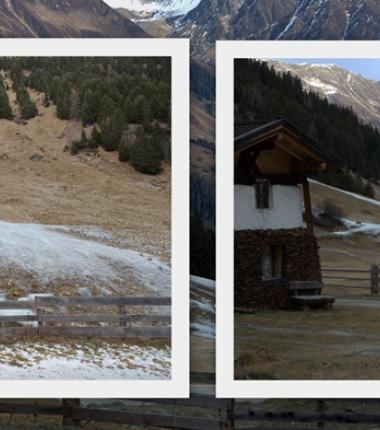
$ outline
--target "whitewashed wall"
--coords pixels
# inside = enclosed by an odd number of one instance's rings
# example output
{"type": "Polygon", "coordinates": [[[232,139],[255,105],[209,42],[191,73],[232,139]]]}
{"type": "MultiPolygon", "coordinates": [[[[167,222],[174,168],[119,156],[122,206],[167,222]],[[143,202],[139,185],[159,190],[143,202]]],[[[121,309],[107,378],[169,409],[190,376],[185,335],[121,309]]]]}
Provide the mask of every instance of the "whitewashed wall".
{"type": "Polygon", "coordinates": [[[255,186],[234,185],[234,202],[235,230],[279,229],[282,228],[297,228],[303,226],[303,203],[301,191],[300,187],[294,186],[276,185],[270,186],[269,209],[256,209],[255,186]]]}

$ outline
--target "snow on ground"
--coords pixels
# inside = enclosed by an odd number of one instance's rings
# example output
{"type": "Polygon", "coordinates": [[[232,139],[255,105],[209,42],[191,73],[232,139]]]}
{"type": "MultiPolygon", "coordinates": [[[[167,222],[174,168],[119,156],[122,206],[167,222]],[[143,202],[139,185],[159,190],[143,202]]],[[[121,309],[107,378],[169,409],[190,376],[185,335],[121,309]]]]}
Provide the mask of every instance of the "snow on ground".
{"type": "Polygon", "coordinates": [[[104,343],[97,345],[91,343],[55,344],[41,341],[35,342],[20,341],[9,346],[3,345],[0,352],[0,380],[36,380],[40,379],[53,380],[115,380],[119,379],[132,380],[144,380],[171,379],[171,364],[170,349],[166,347],[159,347],[137,346],[121,343],[104,343]]]}
{"type": "Polygon", "coordinates": [[[215,339],[215,324],[214,324],[207,320],[200,320],[200,322],[193,322],[191,325],[191,329],[193,330],[194,334],[200,337],[212,339],[215,339]]]}
{"type": "MultiPolygon", "coordinates": [[[[36,315],[36,310],[32,309],[0,309],[0,316],[27,316],[36,315]]],[[[30,294],[24,297],[18,299],[18,301],[33,301],[37,297],[50,297],[54,294],[46,293],[39,293],[37,294],[30,294]]],[[[38,326],[38,321],[30,321],[28,322],[21,322],[22,325],[27,326],[34,327],[38,326]]],[[[6,292],[0,290],[0,302],[6,300],[6,292]]]]}
{"type": "Polygon", "coordinates": [[[193,275],[190,275],[190,279],[191,283],[197,285],[201,287],[204,287],[214,292],[215,290],[215,281],[193,275]]]}
{"type": "Polygon", "coordinates": [[[143,16],[148,16],[152,19],[159,19],[185,15],[187,13],[196,7],[200,2],[200,0],[128,0],[105,0],[109,5],[115,8],[123,8],[143,16]]]}
{"type": "Polygon", "coordinates": [[[347,195],[374,205],[380,207],[380,201],[369,198],[362,195],[347,191],[334,187],[325,184],[311,179],[307,179],[310,183],[314,183],[319,185],[341,193],[347,195]]]}
{"type": "Polygon", "coordinates": [[[191,329],[193,333],[198,336],[213,339],[215,338],[215,281],[195,276],[190,276],[191,284],[191,329]]]}
{"type": "Polygon", "coordinates": [[[380,224],[373,223],[369,223],[346,219],[342,219],[342,221],[347,230],[334,232],[333,235],[341,237],[347,237],[351,236],[355,234],[367,234],[376,238],[380,239],[380,224]]]}
{"type": "MultiPolygon", "coordinates": [[[[126,271],[133,278],[142,283],[147,287],[166,294],[170,293],[171,277],[171,270],[168,264],[157,257],[127,249],[120,248],[104,244],[95,240],[88,240],[70,235],[67,226],[53,226],[23,223],[13,223],[0,221],[0,264],[5,265],[11,265],[33,274],[40,283],[47,283],[58,279],[73,280],[96,280],[105,281],[111,283],[117,280],[122,281],[126,271]]],[[[84,233],[103,239],[108,233],[92,230],[84,233]]]]}

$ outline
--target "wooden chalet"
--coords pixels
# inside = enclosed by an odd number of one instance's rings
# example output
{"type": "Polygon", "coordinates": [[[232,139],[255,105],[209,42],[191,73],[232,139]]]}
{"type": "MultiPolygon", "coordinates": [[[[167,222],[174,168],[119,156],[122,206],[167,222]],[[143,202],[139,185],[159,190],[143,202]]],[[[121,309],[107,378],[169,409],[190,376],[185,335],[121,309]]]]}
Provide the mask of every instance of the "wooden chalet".
{"type": "Polygon", "coordinates": [[[317,241],[313,233],[313,220],[308,177],[324,171],[338,173],[345,170],[345,165],[332,154],[284,119],[276,119],[263,123],[240,125],[235,127],[234,150],[235,176],[234,180],[235,278],[235,304],[236,308],[275,307],[286,307],[289,303],[313,306],[325,305],[333,302],[333,298],[321,295],[322,287],[320,262],[317,241]]]}

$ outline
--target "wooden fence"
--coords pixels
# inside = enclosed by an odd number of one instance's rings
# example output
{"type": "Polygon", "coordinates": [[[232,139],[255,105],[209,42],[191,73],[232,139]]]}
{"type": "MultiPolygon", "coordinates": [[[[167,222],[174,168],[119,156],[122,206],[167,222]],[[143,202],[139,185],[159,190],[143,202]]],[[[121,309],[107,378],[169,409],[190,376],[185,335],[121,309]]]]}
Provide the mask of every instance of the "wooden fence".
{"type": "Polygon", "coordinates": [[[377,265],[373,265],[369,268],[356,269],[354,268],[334,268],[322,267],[322,274],[325,287],[353,289],[356,290],[362,290],[363,293],[367,292],[373,295],[379,295],[380,279],[380,267],[377,265]]]}
{"type": "Polygon", "coordinates": [[[360,404],[373,403],[377,409],[380,405],[380,401],[376,399],[346,400],[351,408],[346,408],[341,405],[338,411],[329,411],[326,404],[337,400],[317,400],[315,406],[306,408],[303,412],[300,405],[297,409],[284,409],[266,408],[264,403],[257,404],[252,402],[227,399],[217,399],[211,395],[194,394],[188,399],[136,399],[124,401],[123,408],[101,407],[96,404],[86,407],[82,406],[78,399],[64,399],[61,404],[42,404],[35,402],[25,401],[17,402],[4,400],[0,402],[0,414],[30,414],[36,417],[48,415],[60,417],[65,425],[76,427],[85,426],[88,422],[103,423],[111,423],[137,426],[144,428],[160,428],[186,430],[246,430],[250,429],[271,430],[307,430],[321,428],[328,430],[328,425],[334,425],[334,429],[346,429],[348,424],[361,424],[363,429],[371,425],[380,425],[380,413],[365,412],[361,413],[350,411],[353,403],[360,402],[360,404]]]}
{"type": "Polygon", "coordinates": [[[171,297],[116,297],[112,296],[104,297],[72,297],[38,296],[34,300],[24,301],[0,301],[0,310],[6,310],[11,315],[0,315],[0,337],[26,336],[31,337],[37,336],[48,337],[62,336],[67,337],[108,337],[139,338],[143,337],[156,338],[171,338],[171,316],[167,313],[148,313],[144,307],[167,307],[171,305],[171,297]],[[131,308],[137,308],[141,311],[132,313],[131,308]]]}

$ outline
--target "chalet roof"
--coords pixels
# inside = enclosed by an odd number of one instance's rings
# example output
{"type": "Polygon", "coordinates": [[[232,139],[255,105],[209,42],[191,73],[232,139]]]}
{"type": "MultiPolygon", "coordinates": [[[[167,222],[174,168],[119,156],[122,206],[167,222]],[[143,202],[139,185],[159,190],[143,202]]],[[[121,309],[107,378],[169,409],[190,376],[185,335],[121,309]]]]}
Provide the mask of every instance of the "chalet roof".
{"type": "Polygon", "coordinates": [[[292,135],[297,142],[299,146],[303,146],[303,148],[325,162],[328,166],[330,171],[341,172],[347,170],[347,165],[330,151],[324,148],[317,142],[308,136],[296,127],[286,120],[282,118],[277,118],[272,120],[252,123],[248,124],[236,125],[234,131],[234,148],[235,154],[250,147],[253,147],[257,144],[263,141],[263,135],[268,140],[273,140],[282,133],[286,133],[292,135]]]}

